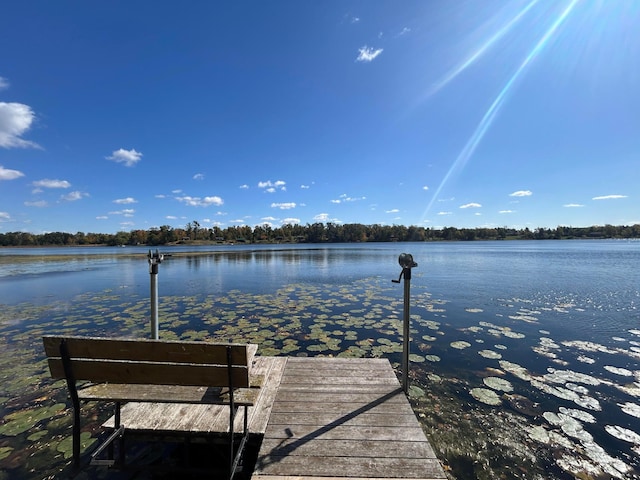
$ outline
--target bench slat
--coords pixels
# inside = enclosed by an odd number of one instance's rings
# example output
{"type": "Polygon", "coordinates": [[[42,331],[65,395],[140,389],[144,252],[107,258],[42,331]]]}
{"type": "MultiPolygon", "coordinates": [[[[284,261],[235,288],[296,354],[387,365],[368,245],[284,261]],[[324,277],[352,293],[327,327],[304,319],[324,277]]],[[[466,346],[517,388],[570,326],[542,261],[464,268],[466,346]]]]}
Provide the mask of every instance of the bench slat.
{"type": "MultiPolygon", "coordinates": [[[[125,402],[130,401],[164,403],[216,404],[229,404],[228,389],[217,387],[173,386],[161,385],[101,384],[80,388],[78,392],[80,400],[93,401],[118,401],[125,402]]],[[[255,404],[260,390],[256,388],[241,388],[234,390],[234,403],[239,406],[251,406],[255,404]]]]}
{"type": "MultiPolygon", "coordinates": [[[[228,370],[226,365],[207,365],[182,363],[142,362],[100,360],[72,359],[72,367],[75,380],[88,380],[95,383],[105,382],[139,384],[210,386],[228,386],[228,370]]],[[[250,387],[249,370],[246,366],[232,366],[232,373],[233,384],[235,388],[250,387]]],[[[49,358],[48,362],[52,378],[61,379],[66,378],[62,360],[58,358],[49,358]]]]}
{"type": "Polygon", "coordinates": [[[65,338],[70,358],[104,359],[109,360],[129,360],[154,362],[165,362],[199,364],[227,364],[227,347],[232,346],[232,364],[250,365],[258,346],[254,344],[241,344],[173,341],[142,339],[118,338],[74,337],[43,336],[43,342],[46,354],[50,357],[60,357],[59,349],[61,341],[65,338]]]}

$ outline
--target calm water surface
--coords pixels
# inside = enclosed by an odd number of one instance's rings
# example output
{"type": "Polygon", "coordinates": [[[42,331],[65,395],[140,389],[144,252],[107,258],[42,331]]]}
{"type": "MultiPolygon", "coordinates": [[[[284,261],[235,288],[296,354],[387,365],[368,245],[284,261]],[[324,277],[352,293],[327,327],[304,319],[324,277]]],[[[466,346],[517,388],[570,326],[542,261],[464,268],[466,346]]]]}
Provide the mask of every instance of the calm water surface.
{"type": "MultiPolygon", "coordinates": [[[[160,266],[161,328],[165,337],[243,339],[261,344],[261,354],[382,356],[399,363],[403,287],[390,282],[401,274],[397,259],[401,252],[410,252],[418,263],[412,278],[412,383],[411,400],[442,461],[451,467],[451,478],[575,478],[638,478],[640,463],[640,241],[532,241],[451,243],[264,246],[211,246],[188,255],[193,248],[177,247],[160,249],[170,255],[160,266]]],[[[85,334],[120,334],[145,336],[148,330],[149,280],[146,248],[92,248],[0,249],[0,304],[4,311],[0,328],[6,350],[24,353],[26,363],[36,364],[26,388],[35,397],[48,387],[59,403],[66,400],[61,386],[50,386],[38,341],[43,333],[62,331],[85,334]]],[[[26,458],[52,455],[37,433],[49,428],[45,419],[22,432],[0,427],[0,466],[7,475],[28,478],[23,466],[33,462],[32,471],[51,469],[26,458]]],[[[4,425],[10,424],[19,414],[18,398],[34,410],[47,405],[45,400],[23,399],[25,373],[4,363],[4,425]]],[[[63,447],[58,447],[58,463],[64,466],[63,447]]]]}

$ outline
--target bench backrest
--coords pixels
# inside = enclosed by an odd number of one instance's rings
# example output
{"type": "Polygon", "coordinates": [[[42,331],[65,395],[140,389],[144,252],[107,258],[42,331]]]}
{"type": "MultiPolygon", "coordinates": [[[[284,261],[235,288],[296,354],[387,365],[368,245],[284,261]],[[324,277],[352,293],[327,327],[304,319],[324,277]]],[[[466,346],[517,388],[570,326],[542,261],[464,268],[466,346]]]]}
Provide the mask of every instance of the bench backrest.
{"type": "Polygon", "coordinates": [[[229,354],[233,388],[244,388],[250,386],[250,370],[252,361],[257,349],[257,345],[249,344],[238,344],[113,338],[44,336],[43,341],[52,377],[56,379],[66,378],[61,349],[61,343],[68,353],[74,381],[83,380],[99,383],[107,382],[112,383],[204,386],[222,387],[229,386],[229,354]]]}

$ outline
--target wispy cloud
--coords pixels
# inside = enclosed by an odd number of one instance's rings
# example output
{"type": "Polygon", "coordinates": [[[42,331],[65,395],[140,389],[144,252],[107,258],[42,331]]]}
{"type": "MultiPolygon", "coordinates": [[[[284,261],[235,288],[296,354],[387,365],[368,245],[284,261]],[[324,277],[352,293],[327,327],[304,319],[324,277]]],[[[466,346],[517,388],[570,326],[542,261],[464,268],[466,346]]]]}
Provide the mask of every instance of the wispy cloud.
{"type": "Polygon", "coordinates": [[[385,213],[399,213],[400,210],[398,209],[389,209],[391,210],[386,210],[385,213]]]}
{"type": "Polygon", "coordinates": [[[124,198],[113,200],[113,203],[120,204],[132,204],[137,203],[137,200],[131,197],[126,197],[128,198],[124,198]]]}
{"type": "Polygon", "coordinates": [[[122,215],[126,217],[133,217],[135,210],[133,209],[122,209],[124,210],[116,211],[112,211],[108,213],[111,215],[122,215]]]}
{"type": "Polygon", "coordinates": [[[141,152],[137,152],[135,149],[127,150],[120,148],[112,153],[112,155],[104,158],[114,161],[117,163],[123,163],[127,167],[131,167],[138,163],[141,159],[143,155],[141,152]]]}
{"type": "Polygon", "coordinates": [[[9,81],[5,78],[4,77],[0,77],[0,90],[8,89],[10,85],[9,81]]]}
{"type": "Polygon", "coordinates": [[[193,176],[194,181],[195,180],[204,180],[205,176],[205,175],[201,173],[198,173],[193,176]]]}
{"type": "Polygon", "coordinates": [[[40,208],[47,207],[48,203],[47,202],[43,200],[38,200],[40,201],[26,201],[25,200],[24,205],[28,207],[35,207],[40,208]]]}
{"type": "Polygon", "coordinates": [[[428,191],[429,189],[429,187],[425,185],[425,186],[422,187],[423,190],[428,191]]]}
{"type": "Polygon", "coordinates": [[[8,221],[11,220],[11,217],[9,213],[7,212],[0,212],[0,222],[8,221]]]}
{"type": "Polygon", "coordinates": [[[67,188],[71,187],[71,183],[65,180],[51,179],[41,179],[43,180],[34,181],[33,186],[41,188],[67,188]]]}
{"type": "Polygon", "coordinates": [[[506,214],[515,213],[515,211],[511,210],[502,210],[498,212],[501,214],[506,214]]]}
{"type": "Polygon", "coordinates": [[[458,208],[464,209],[471,208],[478,208],[482,207],[482,205],[478,203],[469,203],[467,204],[462,205],[458,208]]]}
{"type": "Polygon", "coordinates": [[[533,193],[529,190],[519,190],[509,194],[509,196],[514,197],[522,197],[531,196],[533,193]]]}
{"type": "Polygon", "coordinates": [[[7,169],[1,166],[0,167],[0,180],[13,180],[24,176],[24,173],[21,172],[17,170],[7,169]]]}
{"type": "Polygon", "coordinates": [[[89,196],[89,194],[82,192],[78,191],[74,191],[60,197],[60,198],[65,201],[70,202],[81,200],[81,199],[89,196]]]}
{"type": "Polygon", "coordinates": [[[12,103],[0,102],[0,147],[7,148],[41,148],[37,143],[25,140],[21,138],[31,127],[35,119],[35,114],[30,106],[19,103],[12,103]]]}
{"type": "Polygon", "coordinates": [[[376,58],[383,52],[382,48],[378,49],[374,49],[369,47],[365,45],[359,49],[359,53],[356,59],[357,62],[362,62],[367,63],[372,61],[376,58]]]}
{"type": "Polygon", "coordinates": [[[272,203],[271,206],[273,208],[278,208],[284,210],[292,209],[296,207],[296,203],[294,202],[290,202],[286,203],[272,203]]]}
{"type": "Polygon", "coordinates": [[[575,208],[584,207],[584,205],[575,203],[569,203],[571,204],[567,204],[563,205],[563,207],[570,208],[575,208]]]}
{"type": "Polygon", "coordinates": [[[241,185],[238,187],[241,189],[248,189],[250,188],[249,185],[245,184],[241,185]]]}
{"type": "Polygon", "coordinates": [[[286,224],[293,225],[301,223],[299,218],[293,218],[289,217],[282,220],[281,222],[284,226],[286,224]]]}
{"type": "Polygon", "coordinates": [[[450,215],[453,213],[449,211],[440,211],[442,212],[438,212],[437,215],[443,216],[450,215]]]}
{"type": "Polygon", "coordinates": [[[331,203],[339,204],[345,202],[353,202],[365,200],[366,198],[365,196],[359,197],[351,197],[346,194],[342,194],[338,199],[333,199],[332,198],[331,203]]]}
{"type": "Polygon", "coordinates": [[[219,206],[225,203],[222,198],[218,196],[208,196],[203,198],[199,197],[183,196],[181,197],[176,197],[176,200],[188,206],[203,207],[207,207],[213,205],[219,206]]]}
{"type": "Polygon", "coordinates": [[[617,195],[615,194],[613,195],[597,196],[592,198],[592,200],[603,200],[618,199],[627,198],[627,195],[617,195]]]}

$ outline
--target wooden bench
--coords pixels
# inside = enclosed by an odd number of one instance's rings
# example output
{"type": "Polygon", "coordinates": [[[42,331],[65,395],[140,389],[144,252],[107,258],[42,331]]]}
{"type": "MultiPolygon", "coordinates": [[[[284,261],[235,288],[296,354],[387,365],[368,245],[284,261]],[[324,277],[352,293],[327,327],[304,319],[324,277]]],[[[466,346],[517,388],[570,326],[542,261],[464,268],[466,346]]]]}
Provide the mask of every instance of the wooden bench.
{"type": "Polygon", "coordinates": [[[125,426],[120,423],[120,408],[123,403],[131,401],[140,402],[193,404],[229,404],[229,478],[232,478],[238,466],[248,436],[247,419],[247,408],[255,403],[259,390],[260,379],[252,378],[251,367],[258,345],[114,338],[44,336],[43,341],[51,374],[54,379],[66,379],[73,408],[73,461],[76,468],[80,468],[80,402],[93,401],[115,402],[114,428],[112,433],[91,455],[91,464],[114,466],[125,466],[124,443],[125,426]],[[242,432],[234,433],[234,419],[240,407],[244,407],[244,427],[242,432]],[[114,460],[114,443],[118,442],[118,461],[114,460]],[[100,459],[106,449],[108,458],[100,459]]]}

